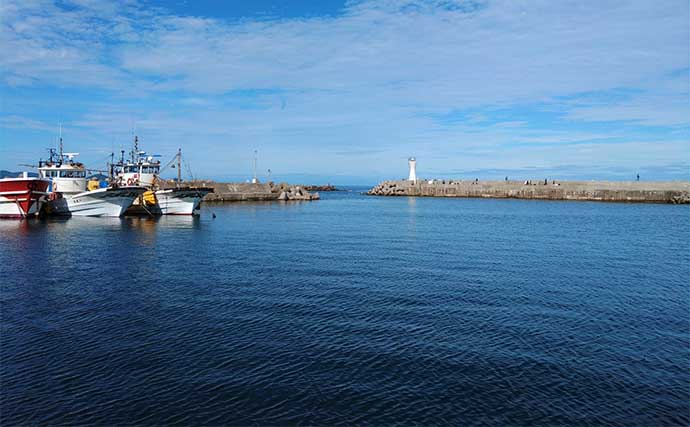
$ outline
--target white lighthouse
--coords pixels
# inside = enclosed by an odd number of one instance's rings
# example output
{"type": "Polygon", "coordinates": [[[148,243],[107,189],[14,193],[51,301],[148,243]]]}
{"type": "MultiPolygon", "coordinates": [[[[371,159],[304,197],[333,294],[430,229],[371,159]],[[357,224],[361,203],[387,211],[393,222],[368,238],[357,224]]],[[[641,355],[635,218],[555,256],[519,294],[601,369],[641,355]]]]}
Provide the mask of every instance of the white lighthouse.
{"type": "Polygon", "coordinates": [[[416,170],[416,161],[414,157],[410,157],[408,160],[409,168],[409,175],[408,180],[414,182],[412,183],[416,183],[417,179],[416,170]]]}

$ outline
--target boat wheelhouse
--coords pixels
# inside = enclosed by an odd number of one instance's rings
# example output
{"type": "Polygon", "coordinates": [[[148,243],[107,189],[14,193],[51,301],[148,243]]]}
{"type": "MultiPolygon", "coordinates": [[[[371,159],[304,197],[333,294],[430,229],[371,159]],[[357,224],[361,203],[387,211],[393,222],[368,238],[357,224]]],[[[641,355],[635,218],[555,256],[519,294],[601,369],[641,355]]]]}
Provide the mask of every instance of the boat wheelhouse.
{"type": "Polygon", "coordinates": [[[58,154],[55,149],[50,149],[50,155],[48,160],[40,160],[38,168],[40,177],[50,181],[49,191],[53,193],[60,193],[63,195],[69,195],[83,192],[87,190],[86,169],[83,163],[75,161],[75,157],[80,153],[70,153],[58,154]]]}
{"type": "Polygon", "coordinates": [[[130,160],[126,161],[122,158],[119,162],[111,165],[111,176],[114,177],[116,183],[123,185],[140,185],[146,187],[157,187],[161,168],[160,161],[143,151],[138,150],[138,138],[135,136],[135,147],[131,154],[130,160]]]}

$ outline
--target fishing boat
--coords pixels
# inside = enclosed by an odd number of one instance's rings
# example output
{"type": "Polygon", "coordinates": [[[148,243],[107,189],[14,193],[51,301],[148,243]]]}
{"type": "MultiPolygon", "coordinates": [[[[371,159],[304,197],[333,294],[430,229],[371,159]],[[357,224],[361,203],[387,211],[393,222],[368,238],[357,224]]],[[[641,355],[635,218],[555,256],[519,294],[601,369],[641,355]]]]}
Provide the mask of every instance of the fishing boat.
{"type": "Polygon", "coordinates": [[[118,217],[123,215],[126,209],[130,207],[136,198],[146,191],[144,187],[108,185],[87,188],[86,169],[83,164],[74,159],[80,153],[62,153],[62,144],[60,144],[60,152],[50,148],[50,155],[49,160],[39,162],[39,177],[50,181],[48,199],[46,209],[49,214],[61,216],[97,216],[118,217]]]}
{"type": "Polygon", "coordinates": [[[146,192],[139,197],[128,210],[126,214],[177,215],[198,215],[200,211],[200,206],[203,198],[209,193],[214,192],[213,188],[207,187],[185,186],[181,185],[181,152],[180,148],[173,159],[162,168],[160,161],[156,159],[157,155],[149,155],[144,151],[139,150],[138,137],[134,137],[134,147],[130,154],[129,160],[125,161],[123,151],[119,162],[111,164],[111,175],[117,184],[138,185],[148,188],[146,192]],[[168,188],[164,186],[164,181],[160,179],[160,171],[168,167],[177,168],[176,186],[168,188]]]}
{"type": "Polygon", "coordinates": [[[27,172],[23,172],[21,176],[14,178],[6,178],[0,179],[0,218],[23,218],[31,216],[36,216],[39,214],[48,194],[47,191],[50,181],[45,179],[33,177],[29,177],[27,172]]]}

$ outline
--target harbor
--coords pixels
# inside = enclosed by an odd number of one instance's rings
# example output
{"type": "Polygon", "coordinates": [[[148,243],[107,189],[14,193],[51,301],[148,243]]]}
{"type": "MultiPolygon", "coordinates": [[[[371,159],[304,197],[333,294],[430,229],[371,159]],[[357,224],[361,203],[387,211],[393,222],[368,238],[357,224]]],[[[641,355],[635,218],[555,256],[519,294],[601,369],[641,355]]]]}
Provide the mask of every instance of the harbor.
{"type": "Polygon", "coordinates": [[[330,426],[643,427],[690,427],[690,123],[688,71],[689,1],[621,1],[345,0],[322,1],[0,0],[0,44],[4,52],[0,89],[0,426],[267,427],[330,426]]]}

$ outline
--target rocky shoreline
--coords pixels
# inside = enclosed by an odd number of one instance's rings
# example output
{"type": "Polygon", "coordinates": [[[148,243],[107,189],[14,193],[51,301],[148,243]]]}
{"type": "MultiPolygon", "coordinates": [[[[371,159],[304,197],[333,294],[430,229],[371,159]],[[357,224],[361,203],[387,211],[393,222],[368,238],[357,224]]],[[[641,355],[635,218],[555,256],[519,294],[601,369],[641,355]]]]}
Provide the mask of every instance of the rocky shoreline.
{"type": "Polygon", "coordinates": [[[690,204],[690,182],[619,182],[597,181],[483,181],[435,180],[414,182],[403,180],[397,181],[384,181],[367,192],[368,195],[383,196],[453,197],[470,198],[505,198],[551,200],[603,201],[610,202],[658,203],[677,204],[690,204]]]}
{"type": "Polygon", "coordinates": [[[343,191],[332,185],[328,184],[326,185],[309,185],[302,187],[308,191],[327,192],[343,191]]]}

